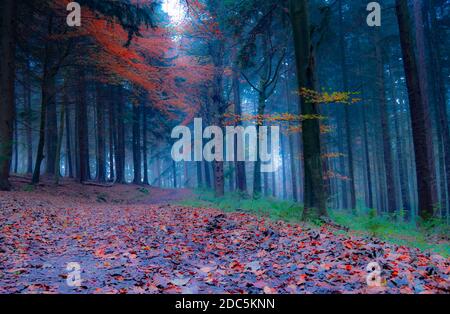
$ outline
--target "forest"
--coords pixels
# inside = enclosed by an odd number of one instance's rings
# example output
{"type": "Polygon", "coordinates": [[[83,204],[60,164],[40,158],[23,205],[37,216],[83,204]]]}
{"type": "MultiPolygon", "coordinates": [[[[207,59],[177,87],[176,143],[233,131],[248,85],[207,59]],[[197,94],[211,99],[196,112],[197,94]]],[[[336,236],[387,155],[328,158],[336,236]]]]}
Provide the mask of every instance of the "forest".
{"type": "Polygon", "coordinates": [[[450,293],[450,131],[449,125],[450,85],[450,0],[435,0],[201,0],[1,0],[0,10],[0,294],[13,293],[386,293],[450,293]],[[180,145],[185,135],[189,145],[180,145]]]}

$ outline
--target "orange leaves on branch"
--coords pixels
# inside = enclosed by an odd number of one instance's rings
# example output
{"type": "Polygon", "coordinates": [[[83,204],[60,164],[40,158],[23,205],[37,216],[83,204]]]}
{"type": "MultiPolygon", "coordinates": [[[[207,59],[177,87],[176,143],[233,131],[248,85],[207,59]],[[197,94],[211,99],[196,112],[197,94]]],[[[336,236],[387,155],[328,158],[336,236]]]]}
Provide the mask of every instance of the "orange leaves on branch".
{"type": "MultiPolygon", "coordinates": [[[[115,84],[127,81],[140,87],[146,91],[153,107],[164,113],[172,120],[184,116],[186,120],[193,117],[201,101],[195,97],[197,88],[210,80],[212,73],[212,67],[187,54],[186,43],[183,39],[175,40],[173,34],[167,27],[149,28],[143,26],[139,31],[142,37],[134,37],[129,46],[125,47],[128,40],[128,33],[121,25],[110,19],[83,7],[83,20],[82,27],[75,28],[70,36],[89,39],[80,42],[80,49],[84,49],[83,59],[78,62],[90,66],[94,65],[98,74],[96,80],[115,84]]],[[[54,0],[59,10],[63,10],[67,4],[67,0],[54,0]]],[[[178,34],[181,38],[184,34],[178,34]]]]}

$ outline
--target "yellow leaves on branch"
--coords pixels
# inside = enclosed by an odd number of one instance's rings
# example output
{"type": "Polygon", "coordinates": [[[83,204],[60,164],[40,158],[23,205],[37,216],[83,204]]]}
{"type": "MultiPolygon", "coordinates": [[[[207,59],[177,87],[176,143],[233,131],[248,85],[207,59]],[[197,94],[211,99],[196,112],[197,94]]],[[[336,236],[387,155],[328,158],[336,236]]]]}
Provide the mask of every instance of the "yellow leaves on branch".
{"type": "MultiPolygon", "coordinates": [[[[302,131],[302,126],[301,128],[300,122],[308,120],[319,120],[319,121],[327,119],[325,116],[317,114],[302,115],[298,115],[289,113],[285,113],[265,114],[264,115],[258,114],[255,115],[247,114],[238,115],[233,113],[225,113],[224,116],[224,125],[234,125],[245,122],[251,124],[257,125],[259,126],[263,125],[278,124],[287,123],[286,129],[287,131],[283,133],[298,133],[302,131]]],[[[320,127],[321,134],[330,133],[332,129],[331,127],[327,125],[321,124],[320,127]]]]}
{"type": "Polygon", "coordinates": [[[335,158],[345,157],[345,154],[336,152],[337,153],[330,153],[322,154],[322,158],[324,159],[328,159],[335,158]]]}
{"type": "MultiPolygon", "coordinates": [[[[289,126],[288,129],[288,133],[298,133],[302,132],[302,128],[301,125],[296,125],[298,126],[289,126]]],[[[331,128],[328,126],[324,125],[320,125],[320,133],[323,134],[329,133],[331,132],[331,128]]]]}
{"type": "Polygon", "coordinates": [[[241,122],[246,122],[253,123],[261,126],[263,122],[270,123],[293,122],[297,122],[307,120],[314,120],[312,119],[323,120],[327,117],[318,114],[302,115],[297,115],[289,113],[285,113],[265,114],[264,115],[258,114],[255,115],[247,114],[238,115],[233,113],[225,113],[224,116],[226,125],[232,125],[241,122]]]}
{"type": "Polygon", "coordinates": [[[333,103],[348,104],[353,104],[362,100],[354,96],[360,94],[356,92],[329,92],[325,91],[321,92],[316,91],[305,88],[302,88],[299,93],[301,97],[303,97],[307,102],[317,104],[329,104],[333,103]]]}

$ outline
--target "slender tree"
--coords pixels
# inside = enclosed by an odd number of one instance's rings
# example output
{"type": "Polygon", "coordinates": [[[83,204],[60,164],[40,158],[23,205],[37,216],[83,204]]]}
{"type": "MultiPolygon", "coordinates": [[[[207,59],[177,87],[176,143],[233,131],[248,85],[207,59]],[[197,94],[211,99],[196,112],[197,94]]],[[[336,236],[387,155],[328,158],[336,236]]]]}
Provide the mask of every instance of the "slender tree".
{"type": "MultiPolygon", "coordinates": [[[[320,125],[318,119],[307,119],[302,122],[303,153],[304,175],[304,204],[303,219],[313,219],[327,215],[326,202],[322,167],[320,133],[320,125]]],[[[315,81],[314,77],[315,69],[315,63],[312,42],[311,44],[308,4],[307,0],[290,0],[290,7],[289,9],[292,23],[298,84],[299,92],[305,88],[311,90],[315,90],[315,81]]],[[[303,116],[316,115],[319,113],[318,105],[309,101],[301,96],[299,110],[303,116]]]]}
{"type": "Polygon", "coordinates": [[[416,175],[419,203],[419,214],[423,219],[427,219],[433,216],[433,195],[432,172],[435,169],[430,169],[428,158],[429,146],[433,145],[426,140],[431,137],[426,135],[431,131],[427,128],[426,113],[422,100],[423,94],[419,82],[417,63],[414,50],[413,36],[411,30],[411,20],[407,2],[406,0],[396,0],[396,11],[400,35],[400,40],[409,99],[415,158],[416,162],[416,175]]]}
{"type": "Polygon", "coordinates": [[[1,51],[0,70],[0,162],[0,190],[10,190],[11,186],[9,180],[9,173],[11,164],[13,135],[13,124],[15,113],[15,109],[14,105],[15,99],[15,64],[16,40],[17,36],[16,31],[16,23],[17,1],[13,0],[5,0],[2,5],[0,35],[1,51]]]}

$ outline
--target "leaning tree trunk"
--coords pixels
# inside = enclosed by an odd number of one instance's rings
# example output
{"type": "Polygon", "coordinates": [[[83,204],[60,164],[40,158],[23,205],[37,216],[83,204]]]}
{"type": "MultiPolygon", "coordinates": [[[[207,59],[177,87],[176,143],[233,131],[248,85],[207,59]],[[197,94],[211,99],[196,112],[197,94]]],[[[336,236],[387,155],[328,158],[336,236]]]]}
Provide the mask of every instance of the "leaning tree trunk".
{"type": "MultiPolygon", "coordinates": [[[[51,44],[48,40],[45,45],[44,51],[43,70],[43,76],[41,86],[41,113],[40,120],[39,137],[39,141],[38,145],[35,165],[32,180],[32,184],[37,184],[40,179],[41,165],[44,158],[44,147],[46,140],[46,130],[47,120],[46,120],[48,111],[47,107],[52,103],[52,99],[55,95],[54,94],[54,79],[50,64],[51,56],[51,44]]],[[[50,36],[52,32],[53,22],[51,15],[48,24],[48,35],[50,36]]]]}
{"type": "Polygon", "coordinates": [[[416,174],[419,203],[419,214],[423,219],[427,219],[433,216],[433,185],[431,172],[435,170],[430,168],[428,158],[429,146],[433,144],[428,142],[428,132],[431,131],[427,128],[426,113],[422,99],[423,95],[420,86],[417,64],[414,52],[414,47],[413,38],[411,30],[410,16],[408,10],[408,5],[406,0],[396,0],[396,12],[398,21],[403,60],[407,86],[410,109],[416,165],[416,174]]]}
{"type": "Polygon", "coordinates": [[[0,63],[0,116],[0,190],[10,190],[11,186],[9,180],[9,175],[11,163],[13,135],[13,122],[15,114],[14,102],[15,92],[14,86],[15,80],[15,62],[16,40],[16,11],[17,1],[13,0],[4,0],[1,14],[0,41],[1,45],[0,50],[1,54],[0,63]]]}
{"type": "MultiPolygon", "coordinates": [[[[322,167],[320,133],[320,124],[318,119],[306,119],[302,124],[303,153],[304,175],[304,205],[303,220],[318,218],[327,215],[326,202],[322,167]]],[[[298,83],[298,90],[307,89],[314,90],[315,86],[314,80],[315,66],[312,43],[310,37],[310,29],[308,8],[308,4],[306,0],[290,0],[290,12],[293,31],[298,83]]],[[[308,101],[301,95],[299,112],[304,116],[315,115],[319,114],[318,105],[308,101]]]]}

